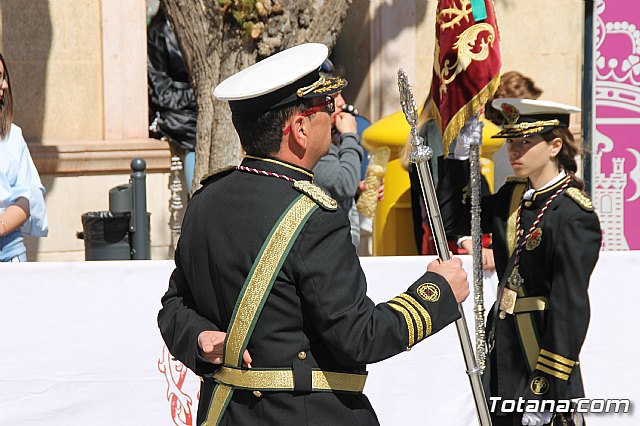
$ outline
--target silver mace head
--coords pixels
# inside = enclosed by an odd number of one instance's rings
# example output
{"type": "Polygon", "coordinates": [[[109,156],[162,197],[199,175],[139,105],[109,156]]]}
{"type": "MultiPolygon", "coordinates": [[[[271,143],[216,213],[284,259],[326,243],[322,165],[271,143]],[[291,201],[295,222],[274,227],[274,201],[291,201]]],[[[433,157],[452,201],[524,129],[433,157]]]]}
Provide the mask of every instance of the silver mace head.
{"type": "Polygon", "coordinates": [[[412,90],[405,72],[403,69],[398,69],[398,86],[400,94],[400,100],[401,106],[407,121],[411,129],[411,141],[412,149],[409,153],[409,161],[416,164],[427,162],[433,155],[432,149],[424,144],[424,139],[418,135],[417,122],[418,124],[418,116],[417,109],[412,90]]]}

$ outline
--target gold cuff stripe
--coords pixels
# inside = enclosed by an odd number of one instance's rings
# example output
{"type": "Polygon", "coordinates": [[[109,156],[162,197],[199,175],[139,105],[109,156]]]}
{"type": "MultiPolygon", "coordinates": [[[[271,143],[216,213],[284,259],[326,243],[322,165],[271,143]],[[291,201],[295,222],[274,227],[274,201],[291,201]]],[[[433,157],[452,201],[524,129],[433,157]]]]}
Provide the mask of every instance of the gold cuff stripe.
{"type": "Polygon", "coordinates": [[[559,363],[557,363],[541,356],[538,359],[538,364],[543,364],[554,369],[564,373],[571,374],[572,370],[572,368],[559,363]]]}
{"type": "Polygon", "coordinates": [[[410,303],[400,297],[396,297],[391,300],[405,307],[410,314],[416,326],[417,332],[417,342],[421,341],[424,337],[424,328],[422,319],[420,315],[414,307],[410,303]]]}
{"type": "Polygon", "coordinates": [[[537,363],[536,368],[536,369],[546,373],[563,380],[568,380],[569,376],[569,375],[559,372],[556,371],[546,367],[544,365],[538,364],[537,363]]]}
{"type": "Polygon", "coordinates": [[[218,384],[215,388],[211,400],[206,420],[202,424],[201,426],[218,426],[222,417],[222,414],[232,396],[233,388],[230,386],[218,384]]]}
{"type": "Polygon", "coordinates": [[[407,326],[409,338],[408,347],[412,347],[415,343],[414,330],[413,322],[411,317],[408,311],[402,306],[397,304],[392,301],[386,303],[392,308],[398,311],[404,316],[407,326]]]}
{"type": "Polygon", "coordinates": [[[263,299],[268,292],[270,286],[279,270],[281,261],[290,248],[290,243],[307,215],[317,204],[307,196],[302,195],[286,213],[274,229],[263,249],[255,266],[250,275],[250,280],[240,297],[233,316],[226,340],[225,349],[225,365],[238,365],[241,361],[241,352],[253,326],[254,320],[262,305],[263,299]]]}
{"type": "MultiPolygon", "coordinates": [[[[225,385],[251,390],[270,391],[293,391],[295,386],[294,375],[292,370],[282,370],[238,369],[222,366],[213,376],[214,380],[225,385]]],[[[346,373],[317,370],[313,369],[311,373],[312,379],[311,387],[315,391],[335,391],[362,392],[366,382],[367,374],[346,373]]]]}
{"type": "Polygon", "coordinates": [[[548,358],[549,358],[566,365],[570,367],[573,367],[576,363],[576,362],[564,357],[550,352],[544,349],[541,349],[540,354],[548,358]]]}
{"type": "Polygon", "coordinates": [[[432,320],[430,315],[428,311],[417,301],[412,297],[405,293],[403,293],[398,296],[403,299],[406,300],[414,306],[420,314],[426,325],[426,328],[424,338],[428,337],[432,332],[432,320]]]}

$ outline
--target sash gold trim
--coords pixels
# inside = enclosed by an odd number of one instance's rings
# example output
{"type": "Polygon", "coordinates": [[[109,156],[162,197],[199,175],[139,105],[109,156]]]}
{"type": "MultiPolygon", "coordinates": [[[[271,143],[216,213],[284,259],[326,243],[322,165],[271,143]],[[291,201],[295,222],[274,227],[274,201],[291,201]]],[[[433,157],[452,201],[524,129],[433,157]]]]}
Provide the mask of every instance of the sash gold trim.
{"type": "Polygon", "coordinates": [[[236,305],[225,343],[224,364],[229,365],[241,365],[243,353],[260,311],[284,259],[301,225],[312,211],[318,207],[314,201],[305,195],[301,195],[285,213],[273,229],[249,275],[236,305]]]}
{"type": "Polygon", "coordinates": [[[526,297],[522,298],[518,298],[515,304],[514,313],[521,313],[535,311],[543,311],[548,309],[549,299],[545,297],[526,297]]]}
{"type": "MultiPolygon", "coordinates": [[[[263,306],[286,257],[296,237],[309,217],[318,207],[317,203],[303,194],[296,198],[281,216],[272,229],[254,263],[236,303],[225,341],[224,352],[225,364],[240,366],[242,362],[242,356],[263,306]]],[[[214,389],[206,419],[202,426],[218,426],[233,393],[233,387],[219,383],[214,389]]]]}
{"type": "Polygon", "coordinates": [[[525,352],[528,366],[531,373],[535,370],[540,350],[540,346],[538,340],[530,313],[524,313],[515,315],[517,325],[521,342],[525,352]]]}
{"type": "MultiPolygon", "coordinates": [[[[222,366],[213,376],[214,380],[225,385],[243,389],[265,391],[293,391],[295,386],[294,373],[291,369],[278,369],[274,370],[258,369],[239,369],[222,366]]],[[[366,383],[367,375],[363,374],[326,371],[315,369],[311,371],[312,381],[311,385],[313,391],[331,391],[362,392],[366,383]]]]}
{"type": "Polygon", "coordinates": [[[509,214],[507,222],[507,237],[508,253],[511,257],[516,246],[516,225],[517,221],[518,207],[525,191],[526,186],[524,182],[514,185],[509,208],[509,214]]]}
{"type": "Polygon", "coordinates": [[[206,419],[201,426],[218,426],[222,417],[222,415],[230,400],[233,392],[233,388],[227,385],[217,384],[214,389],[210,405],[208,410],[206,419]]]}

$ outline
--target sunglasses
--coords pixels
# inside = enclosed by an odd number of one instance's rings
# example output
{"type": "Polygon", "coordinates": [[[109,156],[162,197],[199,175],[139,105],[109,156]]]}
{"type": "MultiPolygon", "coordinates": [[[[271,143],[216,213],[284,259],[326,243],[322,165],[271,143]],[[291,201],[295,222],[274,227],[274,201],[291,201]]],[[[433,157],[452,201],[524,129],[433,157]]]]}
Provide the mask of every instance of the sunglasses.
{"type": "MultiPolygon", "coordinates": [[[[298,114],[304,117],[312,115],[319,112],[325,112],[331,116],[335,111],[335,99],[331,96],[326,96],[324,97],[315,97],[306,102],[310,103],[310,106],[302,112],[298,114]]],[[[285,135],[291,132],[291,126],[289,125],[282,131],[285,135]]]]}

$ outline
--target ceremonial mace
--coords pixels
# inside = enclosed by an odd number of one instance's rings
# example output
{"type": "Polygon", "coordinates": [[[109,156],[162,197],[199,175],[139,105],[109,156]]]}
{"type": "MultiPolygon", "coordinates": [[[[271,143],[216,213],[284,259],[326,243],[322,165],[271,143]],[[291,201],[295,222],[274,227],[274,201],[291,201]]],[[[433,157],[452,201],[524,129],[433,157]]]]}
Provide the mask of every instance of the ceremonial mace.
{"type": "MultiPolygon", "coordinates": [[[[423,139],[418,135],[417,122],[417,109],[412,90],[404,70],[398,69],[398,84],[402,109],[411,129],[411,141],[412,149],[409,154],[409,161],[416,165],[423,194],[438,256],[442,261],[449,261],[451,258],[430,169],[428,162],[433,155],[432,149],[424,144],[423,139]]],[[[475,402],[477,415],[481,426],[491,426],[491,420],[481,381],[481,371],[476,362],[462,306],[457,305],[462,318],[455,321],[456,327],[461,345],[466,366],[466,372],[469,378],[475,402]]]]}

